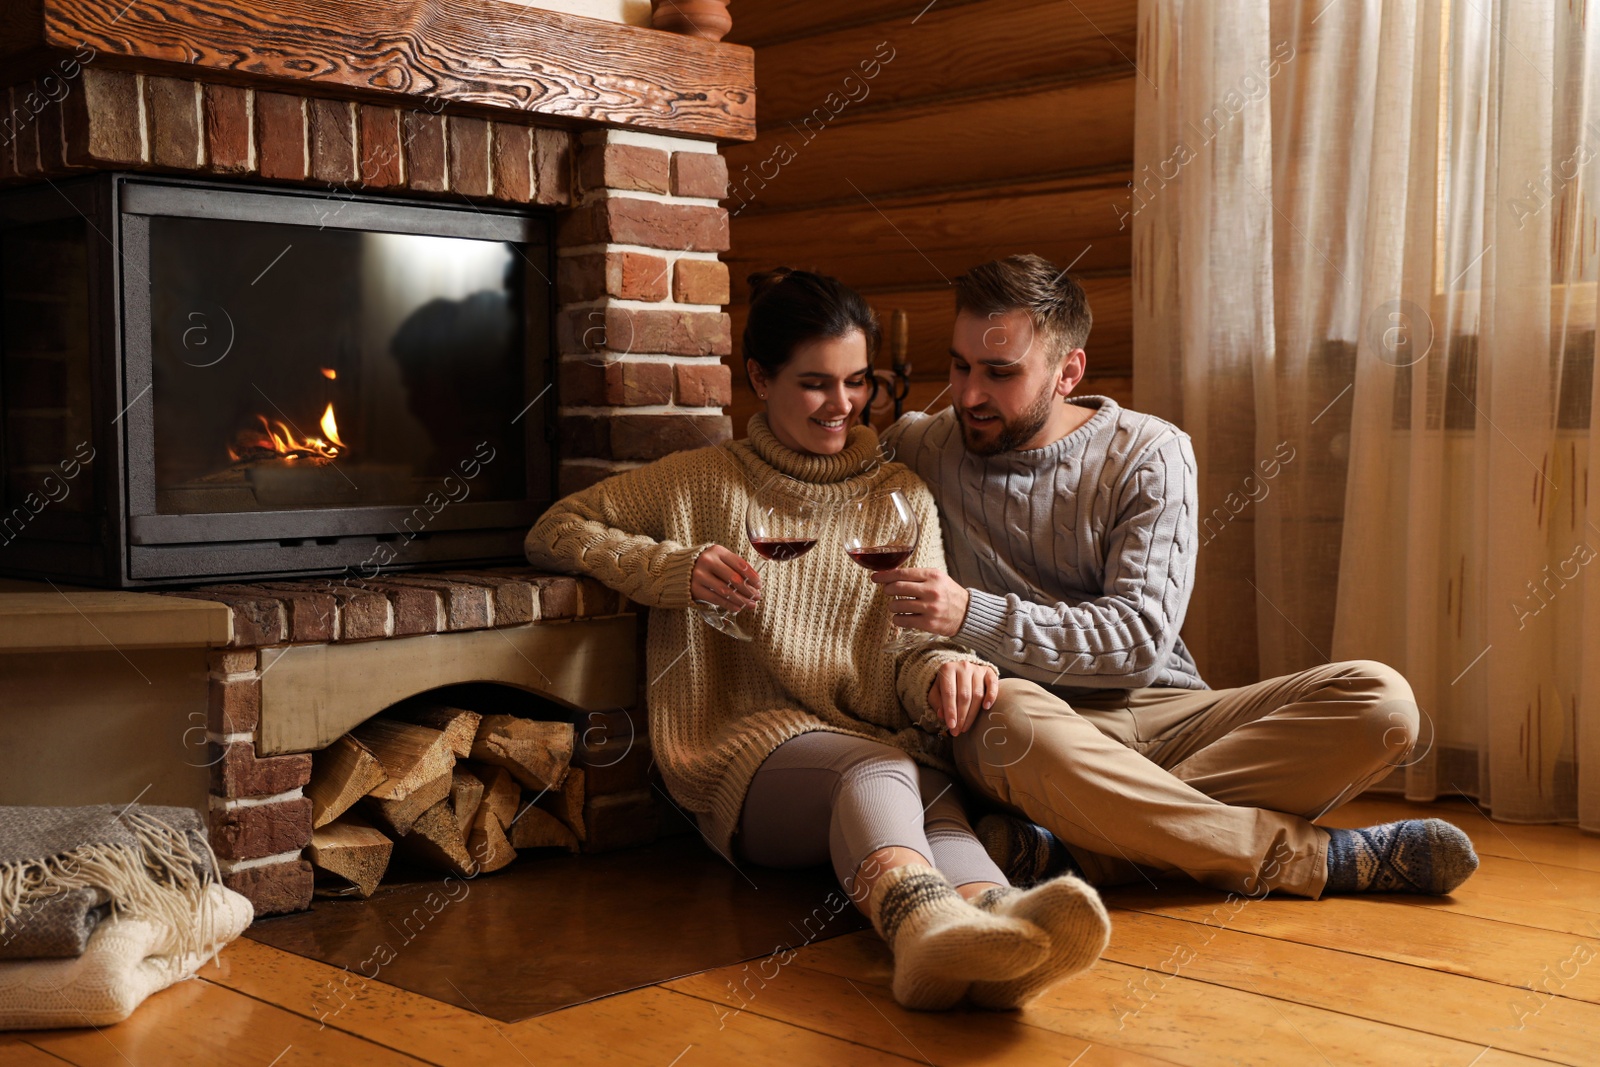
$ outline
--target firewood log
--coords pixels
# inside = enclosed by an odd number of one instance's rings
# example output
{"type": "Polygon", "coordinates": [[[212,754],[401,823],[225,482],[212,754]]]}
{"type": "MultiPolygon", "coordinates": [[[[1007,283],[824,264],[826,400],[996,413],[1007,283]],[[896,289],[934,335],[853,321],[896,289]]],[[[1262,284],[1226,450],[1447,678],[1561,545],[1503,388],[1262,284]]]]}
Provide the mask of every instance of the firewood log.
{"type": "Polygon", "coordinates": [[[378,716],[354,728],[351,733],[372,752],[388,776],[387,780],[371,791],[371,795],[387,800],[403,800],[418,788],[435,780],[442,774],[448,775],[454,763],[455,757],[446,734],[440,730],[378,716]]]}
{"type": "Polygon", "coordinates": [[[470,833],[485,793],[485,783],[470,771],[458,765],[452,772],[451,801],[452,810],[462,830],[464,838],[470,833]]]}
{"type": "Polygon", "coordinates": [[[438,730],[445,734],[454,755],[459,758],[468,758],[482,718],[478,713],[441,704],[424,704],[403,704],[390,709],[385,714],[392,718],[438,730]]]}
{"type": "Polygon", "coordinates": [[[512,774],[504,768],[488,764],[471,764],[468,769],[486,785],[481,807],[490,810],[504,827],[509,827],[519,808],[521,793],[521,788],[512,774]]]}
{"type": "Polygon", "coordinates": [[[370,795],[363,804],[363,809],[371,815],[379,825],[388,828],[397,836],[406,834],[421,815],[432,806],[450,795],[452,783],[452,771],[447,771],[399,800],[389,800],[370,795]]]}
{"type": "Polygon", "coordinates": [[[468,876],[476,871],[476,864],[468,852],[448,800],[441,800],[421,814],[398,843],[403,854],[417,861],[460,876],[468,876]]]}
{"type": "Polygon", "coordinates": [[[306,856],[316,869],[336,875],[348,882],[360,898],[370,897],[377,887],[387,867],[393,848],[393,841],[381,831],[353,814],[348,814],[314,831],[306,856]]]}
{"type": "Polygon", "coordinates": [[[550,847],[564,847],[570,852],[578,852],[579,842],[573,831],[553,815],[541,808],[530,803],[515,817],[510,832],[511,845],[516,849],[550,847]]]}
{"type": "Polygon", "coordinates": [[[477,815],[472,823],[466,850],[482,873],[497,871],[515,860],[517,853],[511,845],[497,816],[485,806],[480,805],[477,815]]]}
{"type": "Polygon", "coordinates": [[[569,768],[574,746],[574,729],[571,723],[534,720],[508,715],[489,715],[482,718],[471,752],[473,759],[504,767],[510,771],[522,785],[537,792],[558,786],[569,768]]]}
{"type": "Polygon", "coordinates": [[[585,795],[585,773],[582,768],[572,767],[559,790],[553,790],[544,794],[537,802],[540,807],[554,815],[573,832],[579,841],[587,840],[583,818],[585,795]]]}
{"type": "Polygon", "coordinates": [[[383,784],[387,777],[383,768],[370,750],[350,735],[342,735],[325,749],[313,754],[313,773],[305,793],[313,802],[313,828],[325,826],[343,814],[363,796],[383,784]]]}

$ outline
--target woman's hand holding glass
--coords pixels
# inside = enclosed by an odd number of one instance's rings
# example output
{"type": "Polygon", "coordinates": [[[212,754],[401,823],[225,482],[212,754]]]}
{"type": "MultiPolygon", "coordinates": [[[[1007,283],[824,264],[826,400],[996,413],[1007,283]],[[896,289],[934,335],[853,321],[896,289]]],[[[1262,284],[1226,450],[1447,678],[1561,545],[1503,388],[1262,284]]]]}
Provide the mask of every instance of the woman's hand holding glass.
{"type": "Polygon", "coordinates": [[[701,553],[695,563],[691,577],[691,594],[694,600],[721,609],[736,612],[755,605],[761,599],[760,574],[749,562],[735,552],[721,545],[713,544],[701,553]]]}
{"type": "MultiPolygon", "coordinates": [[[[746,535],[755,551],[766,560],[785,562],[801,557],[817,543],[819,515],[814,504],[805,499],[794,480],[778,476],[752,494],[747,503],[745,518],[746,535]]],[[[691,579],[691,594],[705,623],[738,640],[747,641],[754,639],[736,617],[739,612],[756,604],[762,595],[758,567],[724,546],[712,545],[698,557],[691,579]]]]}

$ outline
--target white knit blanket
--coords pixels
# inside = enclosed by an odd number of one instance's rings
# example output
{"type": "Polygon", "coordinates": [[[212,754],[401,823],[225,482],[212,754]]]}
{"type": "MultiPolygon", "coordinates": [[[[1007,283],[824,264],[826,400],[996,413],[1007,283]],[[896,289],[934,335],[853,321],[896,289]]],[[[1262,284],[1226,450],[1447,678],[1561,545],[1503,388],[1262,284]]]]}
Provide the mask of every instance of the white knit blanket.
{"type": "Polygon", "coordinates": [[[0,1030],[56,1028],[111,1025],[128,1017],[147,997],[178,981],[191,977],[227,944],[239,936],[253,919],[253,907],[247,898],[214,882],[205,891],[183,931],[160,919],[110,918],[97,925],[81,957],[0,962],[0,1030]],[[200,947],[184,953],[179,941],[200,947]]]}

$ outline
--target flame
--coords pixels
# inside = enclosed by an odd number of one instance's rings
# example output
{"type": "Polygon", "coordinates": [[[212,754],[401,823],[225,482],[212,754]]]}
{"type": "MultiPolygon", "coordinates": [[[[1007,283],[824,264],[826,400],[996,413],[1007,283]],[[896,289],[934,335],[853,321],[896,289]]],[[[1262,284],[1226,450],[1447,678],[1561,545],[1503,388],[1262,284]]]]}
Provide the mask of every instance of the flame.
{"type": "Polygon", "coordinates": [[[338,449],[343,449],[345,446],[339,436],[332,403],[329,403],[320,421],[320,425],[329,442],[338,449]]]}
{"type": "Polygon", "coordinates": [[[238,447],[229,446],[228,453],[231,460],[258,459],[274,454],[286,460],[305,458],[315,461],[325,461],[337,458],[346,447],[339,436],[333,406],[330,402],[321,418],[320,425],[326,439],[319,437],[300,437],[281,420],[270,421],[263,415],[256,416],[261,426],[260,431],[242,431],[238,439],[238,447]]]}
{"type": "Polygon", "coordinates": [[[328,379],[333,380],[337,380],[337,373],[335,369],[323,367],[324,368],[319,368],[323,376],[328,379]]]}

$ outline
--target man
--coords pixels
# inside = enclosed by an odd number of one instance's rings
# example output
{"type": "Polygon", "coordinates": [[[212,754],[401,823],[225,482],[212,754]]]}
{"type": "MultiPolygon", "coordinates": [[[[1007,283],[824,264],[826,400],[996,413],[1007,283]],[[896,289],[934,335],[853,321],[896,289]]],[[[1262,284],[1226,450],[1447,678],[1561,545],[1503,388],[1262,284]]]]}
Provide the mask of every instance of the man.
{"type": "Polygon", "coordinates": [[[1335,663],[1232,690],[1209,690],[1179,635],[1193,583],[1197,541],[1196,463],[1187,435],[1162,419],[1129,411],[1107,397],[1071,397],[1083,374],[1091,316],[1081,287],[1038,256],[1015,256],[975,268],[959,280],[950,377],[952,407],[935,415],[908,414],[885,434],[889,448],[930,483],[940,508],[949,573],[907,568],[878,574],[904,625],[966,643],[999,666],[1005,676],[992,706],[952,725],[957,766],[973,789],[1016,818],[991,816],[979,825],[986,847],[1022,883],[1075,863],[1094,885],[1119,884],[1142,876],[1139,867],[1184,874],[1218,888],[1257,895],[1276,889],[1313,898],[1329,892],[1449,892],[1476,869],[1477,857],[1463,832],[1440,819],[1414,820],[1359,830],[1323,830],[1311,821],[1400,766],[1416,741],[1420,714],[1401,675],[1376,661],[1335,663]]]}

